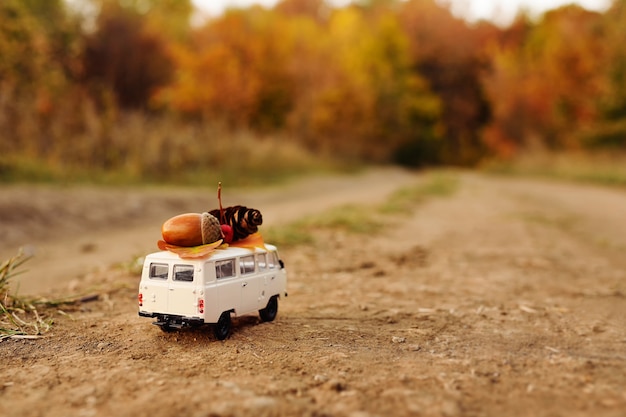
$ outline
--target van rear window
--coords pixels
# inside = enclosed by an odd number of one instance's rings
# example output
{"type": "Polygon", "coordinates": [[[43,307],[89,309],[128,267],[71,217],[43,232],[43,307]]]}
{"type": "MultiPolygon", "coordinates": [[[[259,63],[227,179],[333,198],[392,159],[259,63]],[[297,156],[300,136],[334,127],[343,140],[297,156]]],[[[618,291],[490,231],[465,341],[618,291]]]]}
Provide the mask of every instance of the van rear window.
{"type": "Polygon", "coordinates": [[[173,280],[176,281],[192,282],[194,274],[194,267],[191,265],[174,265],[173,274],[173,280]]]}
{"type": "Polygon", "coordinates": [[[151,263],[150,265],[150,269],[149,278],[152,279],[161,279],[166,280],[168,277],[168,266],[167,264],[155,263],[151,263]]]}

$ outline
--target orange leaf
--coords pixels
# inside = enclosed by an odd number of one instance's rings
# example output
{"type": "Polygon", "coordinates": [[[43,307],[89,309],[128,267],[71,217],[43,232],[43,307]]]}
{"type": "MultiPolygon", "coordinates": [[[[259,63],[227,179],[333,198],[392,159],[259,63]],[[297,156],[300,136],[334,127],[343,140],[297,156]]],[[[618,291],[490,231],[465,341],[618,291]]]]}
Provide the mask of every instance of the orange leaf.
{"type": "Polygon", "coordinates": [[[243,239],[241,239],[231,243],[230,246],[237,247],[253,249],[256,248],[266,249],[263,238],[259,231],[250,235],[243,239]]]}
{"type": "Polygon", "coordinates": [[[159,249],[168,251],[172,252],[176,254],[182,259],[196,259],[203,258],[208,256],[212,253],[223,243],[221,239],[217,241],[209,244],[208,244],[191,247],[185,247],[168,244],[168,243],[160,239],[157,244],[159,249]]]}

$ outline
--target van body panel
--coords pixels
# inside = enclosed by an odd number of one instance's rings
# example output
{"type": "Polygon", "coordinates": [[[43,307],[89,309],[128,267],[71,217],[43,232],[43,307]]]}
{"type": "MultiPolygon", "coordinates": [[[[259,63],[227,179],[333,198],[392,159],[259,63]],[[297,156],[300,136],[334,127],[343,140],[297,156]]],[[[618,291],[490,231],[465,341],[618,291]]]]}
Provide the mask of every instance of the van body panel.
{"type": "Polygon", "coordinates": [[[259,301],[261,289],[261,282],[258,276],[254,275],[248,277],[244,277],[241,282],[240,301],[239,309],[236,310],[236,315],[242,315],[257,311],[259,310],[259,301]]]}
{"type": "Polygon", "coordinates": [[[168,300],[169,284],[167,277],[163,278],[161,274],[156,271],[164,265],[166,269],[165,273],[169,275],[169,264],[166,262],[157,262],[155,258],[155,262],[146,262],[143,269],[142,277],[142,283],[145,279],[144,290],[144,305],[148,311],[158,311],[169,312],[168,300]]]}
{"type": "Polygon", "coordinates": [[[202,288],[202,295],[205,301],[205,306],[204,321],[208,323],[216,322],[221,314],[222,312],[218,303],[218,294],[216,285],[215,267],[213,262],[205,260],[204,263],[204,284],[202,288]]]}
{"type": "Polygon", "coordinates": [[[187,283],[174,282],[170,283],[168,298],[168,313],[171,314],[181,315],[187,317],[199,317],[198,306],[198,301],[199,295],[194,285],[187,283]]]}

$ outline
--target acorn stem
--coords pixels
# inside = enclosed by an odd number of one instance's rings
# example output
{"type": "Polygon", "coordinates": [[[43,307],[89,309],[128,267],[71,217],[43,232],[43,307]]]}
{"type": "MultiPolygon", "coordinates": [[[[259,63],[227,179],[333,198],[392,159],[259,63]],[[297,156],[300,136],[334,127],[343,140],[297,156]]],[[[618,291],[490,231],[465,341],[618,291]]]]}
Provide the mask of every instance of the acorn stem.
{"type": "Polygon", "coordinates": [[[218,198],[220,213],[220,222],[221,224],[225,224],[225,217],[224,210],[222,206],[221,195],[221,182],[218,182],[218,198]]]}

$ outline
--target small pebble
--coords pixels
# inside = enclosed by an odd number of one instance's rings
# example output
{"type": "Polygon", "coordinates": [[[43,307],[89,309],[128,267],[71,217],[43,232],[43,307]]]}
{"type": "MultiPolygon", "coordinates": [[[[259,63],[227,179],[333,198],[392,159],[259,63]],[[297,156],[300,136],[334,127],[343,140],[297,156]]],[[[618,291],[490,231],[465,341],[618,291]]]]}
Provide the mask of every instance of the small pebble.
{"type": "Polygon", "coordinates": [[[328,381],[328,377],[327,377],[324,375],[316,374],[313,378],[315,382],[322,383],[328,381]]]}

